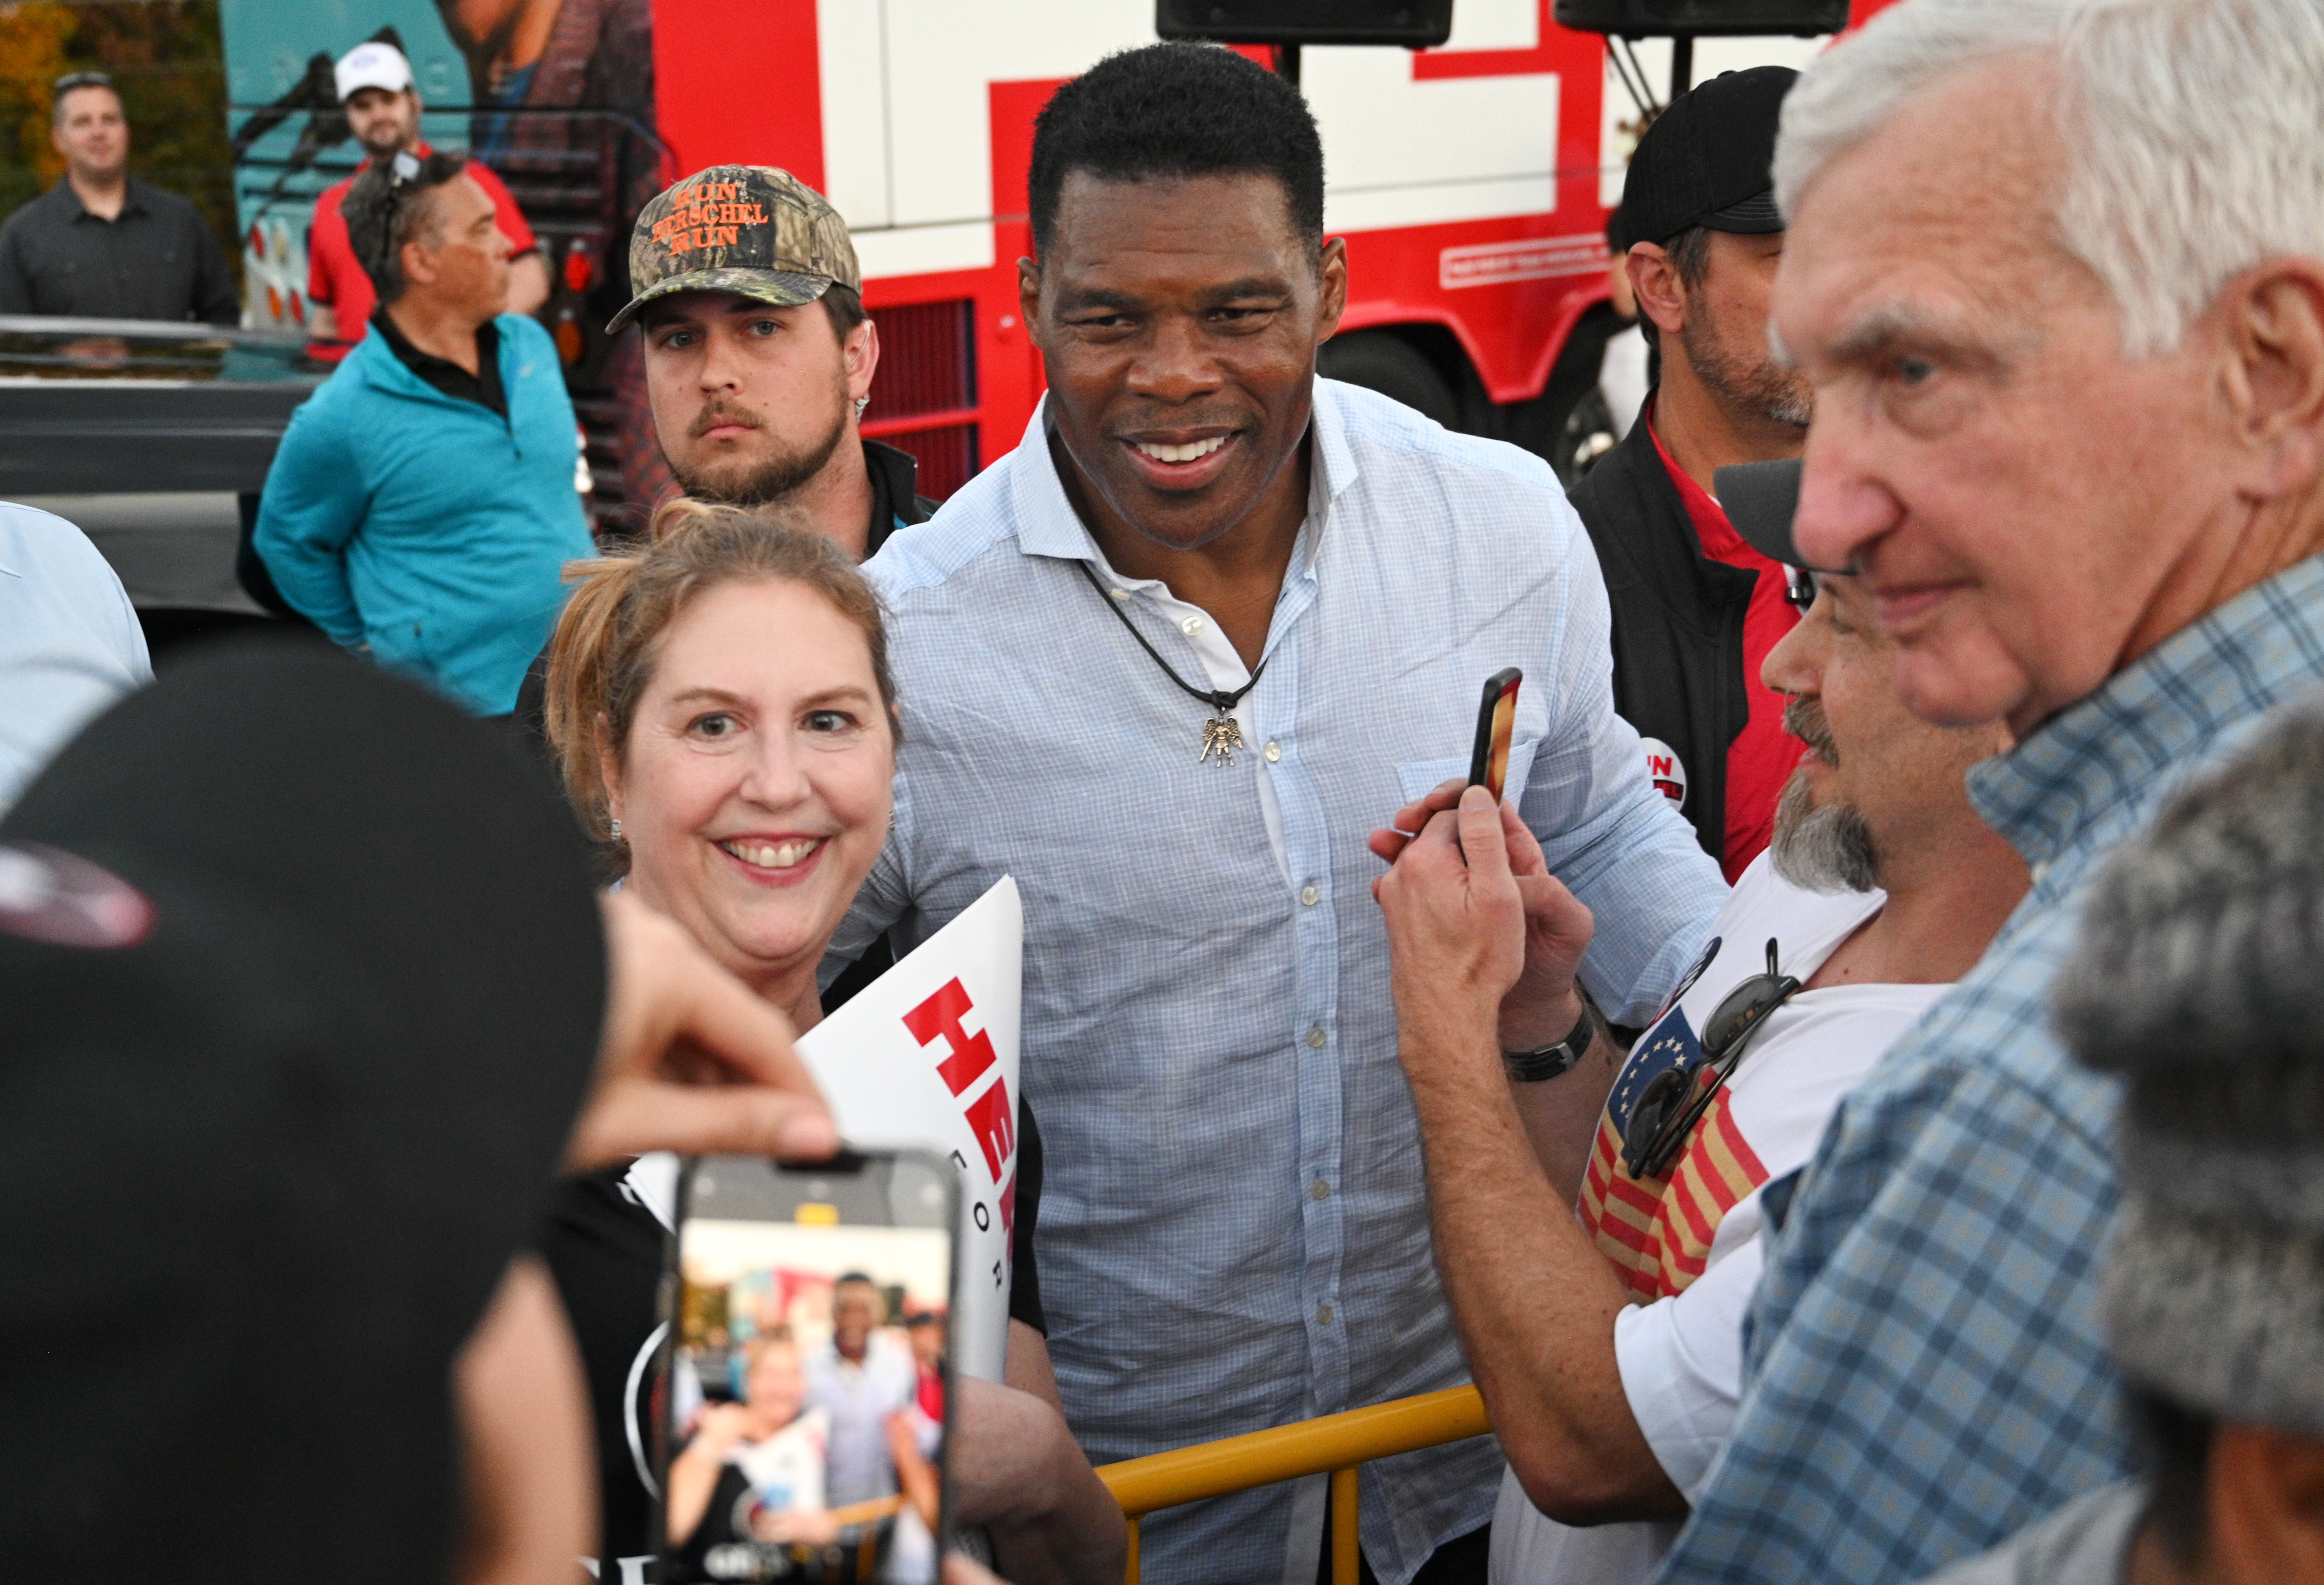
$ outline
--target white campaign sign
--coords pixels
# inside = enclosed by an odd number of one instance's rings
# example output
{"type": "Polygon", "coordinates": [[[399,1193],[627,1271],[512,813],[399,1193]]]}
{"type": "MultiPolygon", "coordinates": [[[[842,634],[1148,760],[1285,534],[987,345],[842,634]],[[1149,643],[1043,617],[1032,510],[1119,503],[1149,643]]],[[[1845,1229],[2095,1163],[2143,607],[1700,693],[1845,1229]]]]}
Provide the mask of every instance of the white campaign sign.
{"type": "Polygon", "coordinates": [[[949,1157],[960,1172],[964,1215],[959,1254],[962,1289],[948,1340],[954,1367],[980,1378],[1001,1381],[1006,1352],[1016,1182],[1023,917],[1014,880],[1003,876],[978,900],[799,1040],[798,1048],[833,1109],[843,1139],[862,1149],[921,1147],[949,1157]]]}

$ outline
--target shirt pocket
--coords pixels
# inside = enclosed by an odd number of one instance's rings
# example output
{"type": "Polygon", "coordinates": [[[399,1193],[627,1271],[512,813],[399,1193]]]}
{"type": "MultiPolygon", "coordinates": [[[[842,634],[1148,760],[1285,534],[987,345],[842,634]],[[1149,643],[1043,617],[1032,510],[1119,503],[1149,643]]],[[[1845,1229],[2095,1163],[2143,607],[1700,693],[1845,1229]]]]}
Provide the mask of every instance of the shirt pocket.
{"type": "MultiPolygon", "coordinates": [[[[1396,768],[1403,799],[1407,803],[1420,798],[1448,779],[1468,778],[1470,761],[1465,756],[1458,759],[1442,759],[1398,762],[1396,768]]],[[[1517,739],[1511,742],[1504,797],[1522,797],[1540,741],[1539,737],[1517,739]]]]}

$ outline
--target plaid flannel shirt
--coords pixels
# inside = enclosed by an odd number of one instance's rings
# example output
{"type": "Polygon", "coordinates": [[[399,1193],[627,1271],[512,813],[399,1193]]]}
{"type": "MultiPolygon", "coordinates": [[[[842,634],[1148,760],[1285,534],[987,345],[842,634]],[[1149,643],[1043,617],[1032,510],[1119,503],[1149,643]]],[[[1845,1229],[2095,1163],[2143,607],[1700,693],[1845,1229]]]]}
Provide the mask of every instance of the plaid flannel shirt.
{"type": "Polygon", "coordinates": [[[2241,745],[2264,713],[2324,680],[2324,558],[2302,563],[2191,624],[1969,778],[1974,806],[2031,863],[2035,885],[1982,960],[1841,1105],[1782,1212],[1746,1327],[1746,1394],[1736,1425],[1656,1582],[1910,1581],[1996,1544],[2075,1497],[2122,1477],[2132,1455],[2115,1371],[2101,1339],[2095,1279],[2118,1196],[2112,1139],[2116,1086],[2073,1063],[2048,1027],[2049,988],[2077,930],[2084,889],[2110,849],[2144,825],[2172,791],[2241,745]]]}

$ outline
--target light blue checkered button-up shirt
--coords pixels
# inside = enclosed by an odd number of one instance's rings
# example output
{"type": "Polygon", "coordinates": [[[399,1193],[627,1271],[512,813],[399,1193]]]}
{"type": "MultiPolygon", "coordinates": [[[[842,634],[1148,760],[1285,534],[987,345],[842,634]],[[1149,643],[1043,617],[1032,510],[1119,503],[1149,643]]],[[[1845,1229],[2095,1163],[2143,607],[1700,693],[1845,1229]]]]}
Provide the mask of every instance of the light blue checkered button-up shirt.
{"type": "MultiPolygon", "coordinates": [[[[1317,382],[1309,510],[1271,622],[1260,683],[1236,711],[1247,746],[1228,768],[1197,762],[1208,709],[1176,688],[1120,625],[1119,608],[1190,683],[1241,668],[1193,608],[1110,570],[1066,500],[1036,415],[1024,444],[956,493],[931,522],[896,535],[867,569],[886,595],[905,724],[893,836],[834,946],[849,956],[890,921],[916,944],[1009,873],[1022,889],[1027,927],[1022,1073],[1047,1149],[1038,1247],[1051,1350],[1072,1425],[1094,1461],[1136,1456],[1457,1384],[1466,1376],[1432,1266],[1417,1128],[1397,1055],[1385,931],[1367,883],[1380,871],[1364,841],[1405,799],[1462,773],[1483,679],[1504,665],[1525,668],[1510,781],[1554,869],[1597,913],[1585,980],[1607,1010],[1642,1022],[1692,960],[1725,889],[1687,827],[1646,779],[1638,738],[1610,710],[1608,604],[1589,541],[1546,466],[1515,447],[1451,434],[1372,392],[1317,382]]],[[[1360,1493],[1364,1546],[1383,1582],[1401,1585],[1438,1544],[1488,1522],[1500,1459],[1486,1439],[1369,1466],[1360,1493]]],[[[1292,1492],[1277,1488],[1152,1517],[1140,1541],[1148,1581],[1274,1580],[1296,1571],[1292,1492]]]]}
{"type": "Polygon", "coordinates": [[[1972,770],[1969,788],[1978,812],[2034,866],[2034,888],[1980,962],[1842,1104],[1791,1197],[1747,1322],[1745,1397],[1730,1437],[1656,1582],[1906,1582],[1997,1544],[2079,1495],[2121,1478],[2130,1457],[2117,1387],[2098,1329],[2095,1276],[2118,1196],[2112,1139],[2116,1086],[2075,1064],[2048,1029],[2049,988],[2073,941],[2087,886],[2110,850],[2146,824],[2175,787],[2239,747],[2266,712],[2324,682],[2324,558],[2301,563],[2175,635],[2004,755],[1972,770]]]}

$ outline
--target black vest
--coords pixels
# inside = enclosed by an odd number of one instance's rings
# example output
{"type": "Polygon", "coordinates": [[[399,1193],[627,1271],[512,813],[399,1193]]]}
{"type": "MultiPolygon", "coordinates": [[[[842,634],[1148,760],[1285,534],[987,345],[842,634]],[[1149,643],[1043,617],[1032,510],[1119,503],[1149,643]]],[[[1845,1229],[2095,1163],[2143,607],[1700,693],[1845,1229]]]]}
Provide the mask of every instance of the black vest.
{"type": "MultiPolygon", "coordinates": [[[[1708,854],[1723,862],[1727,752],[1748,720],[1749,699],[1743,659],[1744,620],[1759,573],[1715,561],[1705,555],[1675,483],[1660,458],[1643,410],[1625,440],[1607,453],[1570,493],[1602,567],[1611,612],[1614,708],[1641,733],[1675,752],[1685,789],[1682,809],[1708,854]]],[[[1656,783],[1678,779],[1655,769],[1656,783]]]]}

